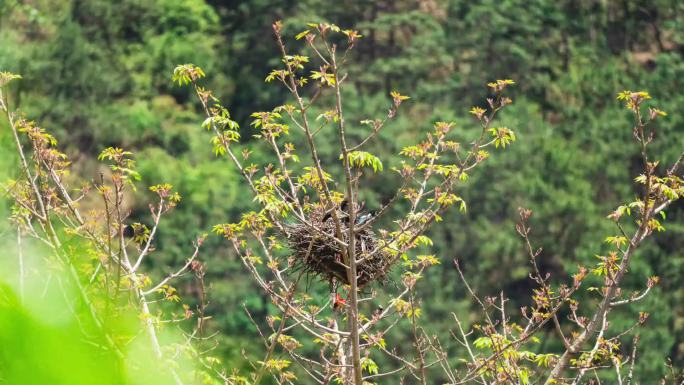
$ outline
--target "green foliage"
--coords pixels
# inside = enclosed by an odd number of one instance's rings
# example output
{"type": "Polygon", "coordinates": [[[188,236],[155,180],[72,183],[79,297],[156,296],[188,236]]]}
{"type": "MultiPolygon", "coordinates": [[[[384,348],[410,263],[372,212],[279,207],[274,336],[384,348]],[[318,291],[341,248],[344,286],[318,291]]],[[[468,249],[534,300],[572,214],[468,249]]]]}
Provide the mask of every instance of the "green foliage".
{"type": "MultiPolygon", "coordinates": [[[[48,252],[37,245],[26,243],[22,246],[31,251],[25,255],[23,270],[16,265],[17,249],[12,245],[6,245],[2,256],[0,282],[0,375],[6,384],[48,384],[81,385],[92,384],[95,377],[99,384],[107,385],[168,384],[174,381],[168,369],[168,362],[158,361],[144,338],[134,338],[143,333],[135,312],[122,309],[120,314],[108,324],[108,334],[131,341],[122,357],[107,347],[111,345],[95,324],[87,307],[78,301],[77,288],[67,272],[58,267],[44,267],[41,258],[48,252]]],[[[166,348],[173,349],[175,342],[180,341],[180,336],[170,333],[162,336],[166,348]]],[[[192,376],[192,364],[182,359],[173,364],[179,364],[184,376],[192,376]]],[[[74,252],[74,258],[82,257],[74,252]]],[[[104,301],[103,297],[95,301],[104,301]]]]}
{"type": "MultiPolygon", "coordinates": [[[[383,165],[379,158],[374,155],[364,151],[353,151],[349,153],[348,152],[347,156],[350,166],[357,168],[371,167],[375,173],[382,172],[383,170],[383,165]]],[[[339,159],[344,159],[341,155],[339,159]]]]}
{"type": "Polygon", "coordinates": [[[7,72],[0,72],[0,87],[3,87],[8,84],[13,80],[22,78],[20,77],[22,76],[7,72]]]}

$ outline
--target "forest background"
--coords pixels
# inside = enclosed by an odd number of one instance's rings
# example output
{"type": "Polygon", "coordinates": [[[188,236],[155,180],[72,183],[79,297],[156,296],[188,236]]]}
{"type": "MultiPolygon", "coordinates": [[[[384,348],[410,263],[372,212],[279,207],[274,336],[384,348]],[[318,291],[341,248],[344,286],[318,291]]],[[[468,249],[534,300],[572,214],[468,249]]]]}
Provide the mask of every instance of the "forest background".
{"type": "MultiPolygon", "coordinates": [[[[192,240],[218,223],[231,221],[255,202],[245,193],[239,175],[211,152],[208,135],[198,128],[203,118],[190,90],[174,86],[169,79],[176,64],[195,63],[207,72],[209,85],[241,126],[243,140],[250,140],[249,114],[283,104],[287,96],[279,87],[265,87],[264,78],[278,62],[278,49],[270,34],[273,21],[284,19],[284,35],[294,35],[309,21],[324,21],[359,30],[364,36],[349,69],[353,83],[346,86],[347,116],[362,119],[386,108],[388,92],[398,89],[412,98],[400,116],[375,139],[372,152],[381,158],[390,157],[430,126],[424,122],[452,120],[467,127],[463,113],[486,96],[483,84],[494,79],[512,79],[518,84],[512,92],[515,102],[502,115],[503,124],[516,128],[518,141],[504,157],[493,157],[468,183],[462,194],[469,206],[466,214],[444,216],[444,224],[430,231],[435,253],[444,263],[419,283],[424,315],[431,320],[432,333],[448,337],[451,311],[466,315],[476,311],[450,261],[457,257],[478,293],[495,296],[502,290],[520,306],[526,305],[532,287],[526,251],[514,228],[518,206],[531,207],[535,241],[545,250],[539,259],[544,270],[563,277],[579,264],[589,264],[612,223],[604,219],[617,202],[631,199],[637,194],[632,179],[639,164],[638,150],[631,143],[630,117],[614,96],[623,89],[647,89],[670,115],[660,123],[654,149],[666,165],[675,160],[684,144],[684,115],[678,112],[684,103],[684,4],[676,0],[564,1],[549,0],[413,1],[329,1],[76,0],[26,1],[0,0],[0,68],[24,76],[10,94],[19,108],[53,132],[75,164],[75,174],[96,178],[103,169],[95,157],[107,146],[119,146],[135,152],[143,185],[171,182],[184,198],[158,235],[157,252],[149,265],[161,276],[185,260],[192,240]]],[[[684,205],[681,201],[669,209],[665,231],[642,249],[643,258],[634,261],[626,288],[639,288],[645,277],[658,275],[662,282],[646,300],[615,315],[612,323],[628,325],[639,310],[656,314],[641,335],[640,374],[655,379],[665,374],[664,360],[670,356],[676,367],[684,367],[684,205]]],[[[240,261],[219,237],[208,237],[200,257],[207,266],[209,328],[220,332],[216,355],[229,364],[258,349],[258,336],[242,305],[257,319],[264,319],[271,306],[245,272],[240,261]]],[[[378,208],[396,188],[393,179],[380,174],[361,191],[368,208],[378,208]]],[[[127,200],[133,218],[146,218],[149,192],[141,189],[127,200]]],[[[188,277],[176,285],[184,303],[194,304],[199,296],[195,281],[188,277]]],[[[11,150],[7,127],[0,127],[3,158],[11,150]]],[[[15,236],[8,223],[0,223],[1,243],[15,236]]],[[[336,159],[331,132],[331,147],[320,146],[322,159],[336,159]]],[[[325,295],[326,285],[311,281],[311,295],[325,295]]],[[[0,206],[0,217],[9,217],[9,202],[0,206]]],[[[263,155],[257,148],[252,156],[257,162],[263,155]]]]}

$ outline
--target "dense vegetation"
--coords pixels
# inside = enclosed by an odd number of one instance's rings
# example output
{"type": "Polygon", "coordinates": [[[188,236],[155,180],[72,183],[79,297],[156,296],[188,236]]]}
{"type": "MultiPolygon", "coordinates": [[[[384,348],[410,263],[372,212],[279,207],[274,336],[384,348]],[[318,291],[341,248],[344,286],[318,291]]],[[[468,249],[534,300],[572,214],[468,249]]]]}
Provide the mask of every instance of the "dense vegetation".
{"type": "MultiPolygon", "coordinates": [[[[279,48],[271,37],[271,23],[283,18],[283,35],[293,37],[309,21],[326,21],[358,30],[363,36],[347,69],[350,80],[343,90],[350,138],[363,139],[366,128],[357,122],[386,112],[390,92],[396,90],[411,96],[395,119],[370,143],[373,154],[386,161],[385,170],[398,166],[395,155],[438,121],[454,121],[465,134],[475,134],[477,126],[465,118],[472,105],[484,107],[488,90],[482,85],[494,79],[515,79],[516,87],[508,91],[515,101],[499,117],[502,126],[515,128],[518,141],[502,156],[492,156],[463,186],[459,193],[468,203],[467,213],[443,216],[444,221],[429,232],[433,253],[443,262],[418,283],[424,318],[431,320],[431,332],[448,339],[454,311],[471,323],[478,311],[450,261],[457,257],[476,292],[497,296],[502,289],[512,299],[511,309],[530,305],[529,255],[515,230],[520,205],[535,210],[530,220],[535,244],[543,248],[539,261],[542,270],[559,279],[575,272],[577,264],[591,265],[607,247],[602,240],[614,231],[614,224],[605,218],[619,202],[634,200],[640,189],[631,181],[641,170],[639,148],[632,145],[632,118],[614,95],[623,89],[647,89],[669,115],[657,122],[657,139],[651,147],[665,166],[674,163],[684,146],[682,78],[684,74],[684,5],[676,1],[422,1],[333,2],[315,1],[268,2],[260,0],[229,2],[191,0],[99,1],[8,1],[0,2],[0,68],[24,76],[9,89],[12,100],[30,118],[51,129],[83,179],[97,180],[104,170],[96,156],[110,145],[134,151],[142,185],[169,183],[184,197],[157,236],[157,254],[145,262],[159,278],[186,259],[193,240],[217,224],[236,221],[247,207],[257,207],[236,171],[213,153],[209,135],[199,128],[204,113],[191,88],[174,86],[170,77],[177,64],[196,63],[207,73],[206,85],[230,110],[244,142],[253,143],[250,160],[260,164],[268,159],[268,149],[253,138],[252,111],[267,111],[290,100],[284,89],[264,84],[264,78],[280,63],[279,48]]],[[[684,217],[682,202],[670,207],[663,224],[668,230],[642,246],[623,288],[641,290],[647,277],[660,276],[660,284],[639,305],[614,312],[612,326],[625,329],[641,310],[654,314],[641,334],[639,373],[643,382],[666,375],[665,359],[670,356],[676,369],[684,366],[684,217]]],[[[201,259],[206,266],[208,329],[220,332],[214,354],[233,367],[243,354],[261,356],[259,337],[242,304],[259,323],[275,308],[245,272],[240,259],[221,237],[209,236],[202,246],[201,259]]],[[[399,186],[391,173],[381,173],[360,187],[361,197],[370,209],[379,209],[399,186]]],[[[133,218],[150,225],[148,202],[153,193],[140,188],[125,197],[133,218]]],[[[203,292],[193,277],[183,277],[176,286],[184,302],[195,308],[203,292]]],[[[319,142],[320,157],[342,170],[334,133],[320,132],[331,140],[319,142]]],[[[327,296],[328,286],[311,280],[308,284],[311,296],[327,296]]],[[[15,233],[2,223],[3,243],[13,241],[15,233]]],[[[562,347],[556,339],[542,340],[543,349],[562,347]]],[[[11,170],[17,159],[6,157],[2,170],[11,170]]],[[[8,131],[2,125],[2,145],[11,145],[8,131]]],[[[393,210],[406,212],[408,203],[399,203],[393,210]]],[[[304,41],[298,40],[292,49],[304,47],[304,41]]]]}

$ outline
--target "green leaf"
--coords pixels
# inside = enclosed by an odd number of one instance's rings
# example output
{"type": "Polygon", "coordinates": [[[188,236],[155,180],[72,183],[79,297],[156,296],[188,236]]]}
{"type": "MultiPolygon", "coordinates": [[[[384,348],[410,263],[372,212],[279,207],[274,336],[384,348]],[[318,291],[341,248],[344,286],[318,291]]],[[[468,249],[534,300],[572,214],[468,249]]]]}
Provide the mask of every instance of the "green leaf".
{"type": "Polygon", "coordinates": [[[310,33],[310,30],[306,29],[308,30],[305,30],[296,35],[295,38],[297,40],[299,40],[306,36],[310,33]]]}
{"type": "Polygon", "coordinates": [[[183,64],[185,65],[180,65],[175,68],[173,73],[172,80],[175,83],[180,86],[182,85],[186,85],[199,79],[205,77],[205,74],[201,68],[192,64],[183,64]]]}
{"type": "Polygon", "coordinates": [[[11,73],[10,72],[2,71],[4,72],[0,72],[0,87],[3,87],[11,82],[11,81],[22,78],[20,75],[11,73]]]}
{"type": "MultiPolygon", "coordinates": [[[[383,170],[383,165],[379,158],[372,154],[367,152],[361,151],[354,151],[348,153],[348,162],[351,167],[361,168],[366,167],[371,167],[375,173],[382,172],[383,170]]],[[[342,159],[342,155],[340,155],[339,159],[342,159]]]]}
{"type": "Polygon", "coordinates": [[[366,371],[370,374],[378,374],[378,370],[379,370],[378,366],[371,358],[367,357],[363,357],[361,360],[361,365],[362,369],[366,371]]]}
{"type": "Polygon", "coordinates": [[[489,348],[492,346],[493,342],[491,338],[487,337],[481,337],[477,339],[476,339],[473,343],[476,348],[481,349],[489,348]]]}

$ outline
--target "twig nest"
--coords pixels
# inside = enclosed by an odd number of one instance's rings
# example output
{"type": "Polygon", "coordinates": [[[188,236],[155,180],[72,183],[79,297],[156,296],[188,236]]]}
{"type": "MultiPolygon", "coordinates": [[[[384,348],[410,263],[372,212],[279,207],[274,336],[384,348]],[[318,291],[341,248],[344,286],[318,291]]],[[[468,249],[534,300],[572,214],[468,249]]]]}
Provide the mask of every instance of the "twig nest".
{"type": "MultiPolygon", "coordinates": [[[[329,211],[322,209],[313,209],[308,218],[309,224],[298,223],[287,226],[288,243],[293,252],[296,266],[308,273],[330,282],[335,281],[344,284],[349,284],[343,253],[344,246],[335,240],[336,236],[336,228],[335,221],[329,211]]],[[[357,260],[362,259],[357,264],[357,286],[361,288],[374,281],[384,281],[391,262],[389,254],[379,245],[382,245],[369,225],[355,234],[355,256],[357,260]]],[[[349,231],[349,222],[346,212],[336,208],[336,212],[341,224],[342,240],[348,245],[349,231]]]]}

